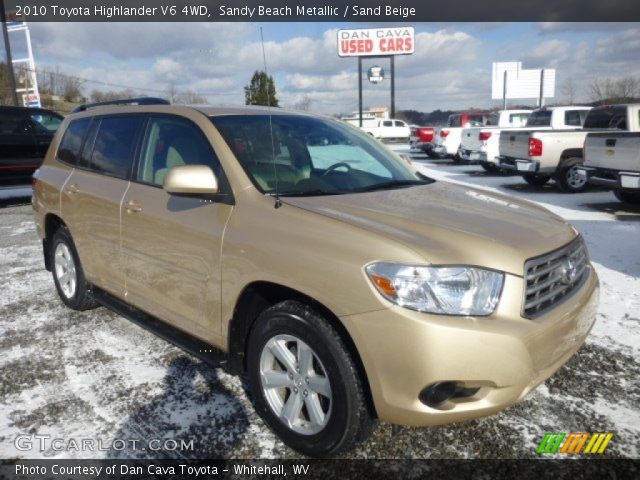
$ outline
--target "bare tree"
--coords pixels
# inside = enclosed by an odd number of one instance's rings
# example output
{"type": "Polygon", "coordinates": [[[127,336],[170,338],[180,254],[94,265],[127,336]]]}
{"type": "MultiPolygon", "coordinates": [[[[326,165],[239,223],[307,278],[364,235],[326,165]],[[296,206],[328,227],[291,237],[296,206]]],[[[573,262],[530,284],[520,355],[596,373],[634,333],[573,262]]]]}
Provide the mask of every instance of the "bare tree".
{"type": "Polygon", "coordinates": [[[592,81],[589,87],[592,100],[599,103],[625,103],[633,100],[640,95],[640,80],[633,77],[626,77],[615,80],[608,78],[597,78],[592,81]]]}
{"type": "Polygon", "coordinates": [[[312,101],[311,97],[309,95],[305,94],[300,98],[298,102],[296,102],[295,107],[297,110],[308,111],[310,110],[310,108],[312,101]]]}
{"type": "Polygon", "coordinates": [[[171,83],[169,85],[165,91],[165,95],[171,104],[172,103],[176,103],[176,102],[178,98],[179,92],[175,84],[171,83]]]}
{"type": "Polygon", "coordinates": [[[90,95],[91,101],[94,102],[99,102],[119,100],[123,99],[139,97],[141,95],[131,89],[126,89],[118,91],[107,91],[93,90],[90,95]]]}
{"type": "Polygon", "coordinates": [[[204,104],[208,103],[206,98],[196,92],[189,90],[185,91],[185,92],[177,94],[176,99],[178,102],[188,104],[204,104]]]}
{"type": "Polygon", "coordinates": [[[573,105],[575,102],[577,86],[576,85],[573,76],[568,76],[564,81],[561,87],[561,92],[565,98],[565,100],[569,105],[573,105]]]}

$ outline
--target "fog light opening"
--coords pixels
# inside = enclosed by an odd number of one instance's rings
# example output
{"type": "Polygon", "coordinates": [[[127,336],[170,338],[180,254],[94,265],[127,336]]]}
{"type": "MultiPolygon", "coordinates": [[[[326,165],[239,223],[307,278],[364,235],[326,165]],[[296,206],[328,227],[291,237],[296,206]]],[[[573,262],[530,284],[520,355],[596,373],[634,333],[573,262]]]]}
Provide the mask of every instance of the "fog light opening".
{"type": "Polygon", "coordinates": [[[460,384],[454,381],[447,381],[435,383],[423,389],[419,394],[419,398],[422,403],[433,408],[437,408],[448,401],[457,398],[466,398],[471,397],[477,393],[480,389],[479,387],[467,388],[460,384]]]}
{"type": "Polygon", "coordinates": [[[428,406],[435,408],[454,397],[457,389],[456,383],[451,381],[444,382],[438,382],[427,387],[420,392],[419,398],[422,403],[428,406]]]}

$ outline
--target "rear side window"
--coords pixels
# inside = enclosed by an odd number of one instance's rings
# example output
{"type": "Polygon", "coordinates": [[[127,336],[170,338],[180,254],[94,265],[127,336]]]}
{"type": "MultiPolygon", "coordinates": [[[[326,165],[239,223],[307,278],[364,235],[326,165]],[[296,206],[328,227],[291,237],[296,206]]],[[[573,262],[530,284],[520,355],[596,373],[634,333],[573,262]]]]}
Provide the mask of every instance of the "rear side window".
{"type": "Polygon", "coordinates": [[[391,127],[393,126],[393,122],[391,121],[383,121],[383,126],[386,127],[391,127]]]}
{"type": "Polygon", "coordinates": [[[115,116],[102,118],[95,141],[91,157],[90,168],[96,172],[124,179],[129,178],[133,155],[138,135],[143,119],[139,116],[127,116],[119,117],[115,116]]]}
{"type": "Polygon", "coordinates": [[[0,112],[0,135],[23,135],[28,133],[26,117],[19,112],[0,112]]]}
{"type": "Polygon", "coordinates": [[[527,120],[526,127],[535,126],[551,126],[551,121],[552,111],[548,110],[542,110],[538,111],[533,111],[527,120]]]}
{"type": "Polygon", "coordinates": [[[627,130],[627,108],[622,106],[620,107],[608,107],[591,109],[588,114],[584,124],[584,128],[593,129],[614,129],[627,130]]]}
{"type": "Polygon", "coordinates": [[[60,116],[51,112],[41,111],[37,111],[29,114],[36,134],[54,134],[62,122],[63,118],[60,116]]]}
{"type": "Polygon", "coordinates": [[[76,165],[83,144],[83,140],[90,124],[91,120],[90,118],[84,118],[78,120],[72,121],[67,128],[61,141],[59,146],[57,155],[58,159],[65,163],[72,165],[76,165]]]}
{"type": "Polygon", "coordinates": [[[519,113],[515,114],[510,114],[509,119],[509,124],[512,126],[516,127],[520,127],[525,125],[530,114],[528,113],[519,113]]]}
{"type": "Polygon", "coordinates": [[[571,126],[582,126],[584,122],[586,116],[583,110],[569,110],[565,112],[565,124],[571,126]]]}

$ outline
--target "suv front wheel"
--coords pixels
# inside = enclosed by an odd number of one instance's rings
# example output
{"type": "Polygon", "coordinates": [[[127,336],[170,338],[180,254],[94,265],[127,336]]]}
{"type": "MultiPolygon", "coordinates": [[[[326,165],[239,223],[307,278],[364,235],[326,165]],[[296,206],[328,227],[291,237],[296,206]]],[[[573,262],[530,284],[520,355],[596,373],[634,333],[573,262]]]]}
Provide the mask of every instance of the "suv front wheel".
{"type": "Polygon", "coordinates": [[[338,334],[325,319],[306,305],[293,301],[284,301],[264,311],[257,320],[249,338],[247,366],[253,402],[257,412],[288,446],[306,455],[323,457],[332,456],[349,449],[359,440],[368,437],[373,422],[367,408],[361,380],[354,362],[338,334]]]}
{"type": "Polygon", "coordinates": [[[69,230],[65,227],[61,227],[55,233],[52,238],[50,256],[52,263],[52,272],[55,285],[59,295],[64,304],[73,309],[81,311],[94,308],[99,304],[89,295],[89,287],[86,281],[82,267],[69,230]]]}

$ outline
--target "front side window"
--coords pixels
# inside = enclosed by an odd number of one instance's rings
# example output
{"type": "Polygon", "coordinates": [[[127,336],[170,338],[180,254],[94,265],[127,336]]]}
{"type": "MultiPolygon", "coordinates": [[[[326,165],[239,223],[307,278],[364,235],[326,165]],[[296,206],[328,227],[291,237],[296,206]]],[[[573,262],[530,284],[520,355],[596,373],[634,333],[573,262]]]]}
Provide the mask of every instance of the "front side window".
{"type": "Polygon", "coordinates": [[[60,160],[71,165],[76,165],[79,157],[85,135],[91,122],[91,118],[85,118],[73,121],[72,121],[67,128],[58,148],[57,157],[60,160]]]}
{"type": "Polygon", "coordinates": [[[407,185],[427,183],[377,141],[355,128],[333,120],[299,115],[279,115],[272,115],[271,123],[268,115],[218,116],[211,119],[255,185],[264,193],[274,193],[277,189],[281,195],[303,195],[347,193],[407,185]]]}
{"type": "Polygon", "coordinates": [[[136,178],[140,182],[158,186],[162,186],[167,173],[170,168],[183,165],[205,165],[210,166],[219,178],[220,174],[220,164],[204,134],[196,125],[187,120],[176,117],[165,116],[151,119],[147,128],[146,139],[142,149],[141,158],[136,178]]]}
{"type": "Polygon", "coordinates": [[[94,143],[90,164],[90,168],[100,173],[125,179],[129,177],[129,174],[138,133],[143,120],[141,116],[111,116],[100,119],[100,125],[94,143]]]}
{"type": "Polygon", "coordinates": [[[383,126],[386,127],[391,127],[393,126],[393,122],[391,121],[383,121],[383,126]]]}

